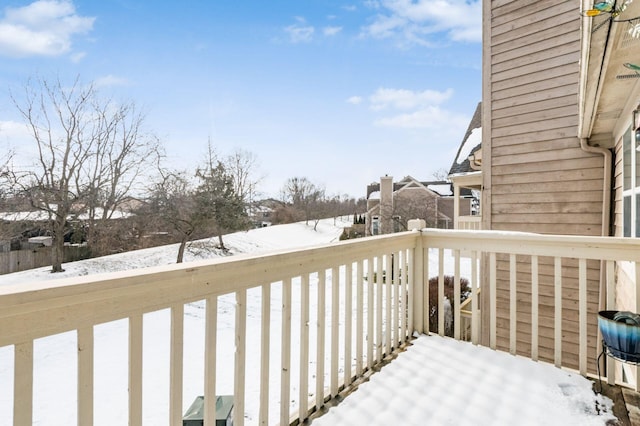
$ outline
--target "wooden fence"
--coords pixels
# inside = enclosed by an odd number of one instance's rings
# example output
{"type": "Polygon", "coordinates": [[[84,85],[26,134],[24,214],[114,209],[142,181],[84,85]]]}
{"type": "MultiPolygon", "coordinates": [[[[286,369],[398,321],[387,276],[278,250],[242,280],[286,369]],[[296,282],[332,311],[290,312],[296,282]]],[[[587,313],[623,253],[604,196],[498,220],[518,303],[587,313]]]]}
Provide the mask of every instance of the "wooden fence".
{"type": "MultiPolygon", "coordinates": [[[[51,247],[41,247],[36,249],[22,250],[17,250],[6,252],[0,252],[0,275],[32,269],[46,266],[51,264],[51,247]]],[[[89,249],[86,247],[68,246],[64,248],[64,258],[63,262],[70,262],[83,259],[89,257],[89,249]]]]}

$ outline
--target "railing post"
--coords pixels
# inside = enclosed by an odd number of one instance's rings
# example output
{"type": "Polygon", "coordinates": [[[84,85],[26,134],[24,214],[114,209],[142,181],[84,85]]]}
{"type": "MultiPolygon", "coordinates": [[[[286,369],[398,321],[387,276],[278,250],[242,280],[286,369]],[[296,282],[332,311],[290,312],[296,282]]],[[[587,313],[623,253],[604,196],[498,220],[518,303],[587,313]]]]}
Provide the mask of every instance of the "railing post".
{"type": "Polygon", "coordinates": [[[94,374],[94,340],[93,325],[77,329],[78,351],[78,387],[77,391],[78,395],[78,411],[77,415],[78,421],[78,425],[85,425],[89,426],[93,425],[94,374]]]}
{"type": "Polygon", "coordinates": [[[424,287],[425,283],[424,272],[424,257],[423,252],[424,250],[423,237],[420,229],[414,229],[416,231],[416,242],[413,257],[413,278],[409,284],[409,299],[412,303],[413,309],[413,320],[411,327],[410,333],[416,332],[420,333],[424,333],[424,313],[428,307],[423,306],[424,302],[424,287]]]}
{"type": "Polygon", "coordinates": [[[13,422],[14,426],[28,425],[32,424],[33,412],[33,339],[29,341],[15,345],[14,350],[14,417],[13,422]]]}

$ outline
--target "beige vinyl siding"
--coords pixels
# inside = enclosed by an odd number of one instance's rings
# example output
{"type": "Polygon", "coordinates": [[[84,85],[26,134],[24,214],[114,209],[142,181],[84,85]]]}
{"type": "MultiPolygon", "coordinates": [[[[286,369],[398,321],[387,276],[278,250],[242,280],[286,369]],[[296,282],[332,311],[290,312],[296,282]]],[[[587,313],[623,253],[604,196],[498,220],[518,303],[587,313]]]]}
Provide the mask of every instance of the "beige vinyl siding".
{"type": "MultiPolygon", "coordinates": [[[[554,271],[553,258],[541,257],[539,261],[539,314],[540,358],[551,362],[553,358],[554,338],[554,271]]],[[[571,264],[563,265],[564,287],[563,308],[565,312],[562,323],[563,333],[563,360],[570,365],[578,366],[578,335],[579,325],[577,321],[577,315],[567,314],[573,311],[577,311],[578,291],[578,279],[577,260],[571,264]]],[[[524,256],[517,256],[517,278],[518,286],[517,297],[518,301],[517,344],[517,350],[519,354],[530,356],[531,348],[531,288],[530,284],[531,276],[531,269],[530,260],[524,256]]],[[[509,348],[509,324],[508,309],[498,309],[498,318],[497,327],[498,331],[497,342],[500,347],[509,348]],[[507,330],[506,334],[499,330],[507,330]]],[[[509,269],[508,258],[498,262],[498,268],[497,275],[498,281],[508,283],[509,277],[509,269]]],[[[497,307],[509,307],[509,294],[508,285],[498,290],[497,297],[497,307]]],[[[599,262],[590,260],[587,264],[587,278],[591,281],[597,281],[599,272],[599,262]]],[[[591,311],[597,311],[597,300],[598,294],[597,287],[591,287],[588,293],[589,302],[587,307],[591,311]]],[[[597,316],[589,315],[587,320],[590,328],[595,328],[597,324],[597,316]]],[[[588,345],[595,347],[597,337],[591,334],[588,338],[588,345]]],[[[589,369],[595,369],[595,357],[589,357],[589,369]]]]}
{"type": "MultiPolygon", "coordinates": [[[[561,2],[547,0],[537,1],[493,0],[484,13],[485,63],[484,67],[483,128],[487,127],[483,136],[483,148],[490,158],[487,169],[483,169],[485,196],[484,225],[488,229],[576,235],[602,235],[603,156],[583,152],[578,138],[579,112],[578,106],[580,45],[580,2],[576,0],[561,2]]],[[[571,367],[578,368],[577,311],[577,264],[563,265],[563,334],[567,340],[563,347],[563,360],[571,367]]],[[[540,259],[540,358],[553,362],[553,259],[540,259]]],[[[519,257],[517,267],[518,333],[524,332],[516,347],[519,353],[529,354],[531,321],[530,259],[519,257]]],[[[498,261],[498,348],[508,350],[509,324],[507,318],[509,306],[509,258],[498,261]]],[[[599,262],[588,262],[589,331],[595,330],[598,306],[599,262]]],[[[597,339],[595,335],[588,335],[589,359],[595,358],[597,339]]],[[[593,371],[595,364],[591,360],[588,368],[593,371]]]]}
{"type": "Polygon", "coordinates": [[[558,231],[558,224],[572,225],[564,228],[575,234],[601,235],[603,168],[603,156],[583,152],[577,137],[579,114],[577,101],[580,51],[580,2],[576,0],[564,2],[548,1],[495,1],[491,2],[489,51],[490,75],[485,80],[490,86],[490,103],[484,106],[490,108],[491,160],[490,181],[491,196],[490,219],[492,229],[507,229],[546,233],[558,231]]]}
{"type": "Polygon", "coordinates": [[[613,188],[613,196],[614,202],[613,209],[614,213],[613,222],[613,236],[619,237],[623,237],[623,229],[624,225],[623,220],[623,199],[622,195],[623,189],[623,170],[622,139],[616,144],[615,151],[614,179],[612,184],[613,188]]]}

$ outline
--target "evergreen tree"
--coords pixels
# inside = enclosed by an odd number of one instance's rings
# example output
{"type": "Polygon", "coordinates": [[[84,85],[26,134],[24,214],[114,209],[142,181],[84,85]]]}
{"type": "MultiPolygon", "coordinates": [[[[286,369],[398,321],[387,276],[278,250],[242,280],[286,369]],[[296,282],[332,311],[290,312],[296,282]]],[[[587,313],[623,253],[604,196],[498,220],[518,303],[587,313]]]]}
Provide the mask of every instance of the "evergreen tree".
{"type": "Polygon", "coordinates": [[[212,227],[219,240],[219,248],[224,249],[223,234],[247,228],[249,224],[249,220],[242,197],[235,190],[232,177],[228,172],[222,162],[211,159],[206,168],[198,169],[195,176],[200,180],[195,192],[195,201],[196,211],[199,216],[199,221],[212,227]]]}

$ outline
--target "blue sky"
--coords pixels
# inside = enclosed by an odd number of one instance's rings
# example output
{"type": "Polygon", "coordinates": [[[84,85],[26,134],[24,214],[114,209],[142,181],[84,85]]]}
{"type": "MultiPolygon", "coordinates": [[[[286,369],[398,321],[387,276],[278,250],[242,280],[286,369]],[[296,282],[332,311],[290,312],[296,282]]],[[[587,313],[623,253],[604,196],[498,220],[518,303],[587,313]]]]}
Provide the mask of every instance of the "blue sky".
{"type": "Polygon", "coordinates": [[[449,169],[481,94],[481,0],[383,0],[349,1],[283,0],[255,1],[39,0],[4,0],[0,15],[0,154],[28,143],[8,93],[21,88],[30,76],[56,77],[69,82],[78,76],[84,82],[96,82],[102,95],[133,101],[147,112],[146,126],[161,139],[172,167],[194,169],[203,157],[209,137],[221,156],[240,148],[256,155],[263,194],[275,196],[289,177],[306,177],[332,194],[365,195],[366,185],[387,174],[399,179],[407,175],[427,181],[437,169],[449,169]]]}

